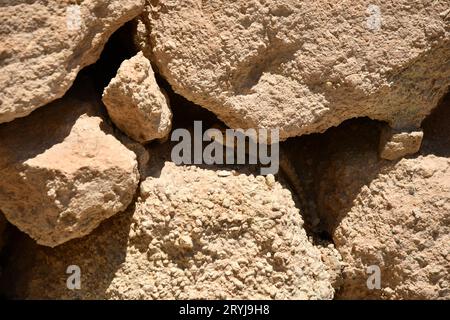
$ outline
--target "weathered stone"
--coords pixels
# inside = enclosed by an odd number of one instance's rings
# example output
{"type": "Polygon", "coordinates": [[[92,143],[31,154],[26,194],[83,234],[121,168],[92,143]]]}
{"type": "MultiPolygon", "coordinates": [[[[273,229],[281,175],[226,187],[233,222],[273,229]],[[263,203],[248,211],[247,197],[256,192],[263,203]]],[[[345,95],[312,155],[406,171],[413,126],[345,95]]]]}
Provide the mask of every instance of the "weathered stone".
{"type": "Polygon", "coordinates": [[[2,45],[0,49],[0,123],[10,121],[16,118],[28,115],[35,109],[63,96],[72,84],[79,70],[97,60],[109,36],[122,25],[139,14],[143,10],[144,0],[83,0],[80,4],[67,0],[34,1],[10,0],[1,4],[0,17],[1,25],[0,41],[2,45]]]}
{"type": "Polygon", "coordinates": [[[35,112],[29,116],[0,126],[0,201],[0,208],[10,222],[42,244],[53,247],[74,238],[83,236],[91,232],[103,220],[125,209],[132,201],[139,179],[135,154],[127,149],[111,135],[104,131],[108,129],[99,113],[100,105],[85,87],[72,91],[65,97],[35,112]]]}
{"type": "Polygon", "coordinates": [[[219,178],[214,170],[192,166],[177,166],[168,160],[160,148],[150,152],[159,156],[151,159],[149,177],[141,184],[141,195],[135,207],[109,220],[87,237],[73,241],[51,250],[28,243],[15,249],[17,253],[8,264],[7,273],[19,274],[9,288],[9,293],[15,297],[26,298],[68,298],[149,299],[212,299],[216,298],[253,299],[331,299],[333,295],[330,275],[321,259],[321,252],[309,242],[299,212],[295,207],[290,191],[275,181],[270,188],[263,179],[259,179],[244,170],[239,174],[219,178]],[[66,288],[66,267],[74,264],[80,267],[82,276],[81,289],[71,291],[66,288]],[[19,253],[26,251],[34,253],[30,258],[19,253]],[[222,206],[225,198],[229,200],[229,208],[222,206]],[[277,210],[273,210],[273,203],[277,203],[277,210]],[[26,270],[22,275],[16,270],[26,270]]]}
{"type": "Polygon", "coordinates": [[[339,294],[339,298],[429,299],[450,299],[449,280],[450,254],[448,244],[450,240],[450,160],[444,157],[422,156],[412,159],[403,159],[396,163],[378,160],[376,152],[345,152],[335,155],[330,159],[331,165],[321,176],[323,189],[318,200],[321,205],[323,217],[346,266],[343,271],[343,285],[339,294]],[[367,267],[380,268],[381,289],[369,288],[367,283],[376,284],[371,276],[375,269],[367,271],[367,267]]]}
{"type": "Polygon", "coordinates": [[[408,155],[416,154],[420,149],[422,143],[423,137],[423,131],[406,131],[394,132],[391,128],[387,127],[382,129],[380,140],[380,144],[379,153],[381,158],[389,160],[396,160],[408,155]]]}
{"type": "Polygon", "coordinates": [[[103,95],[103,101],[113,122],[125,133],[133,139],[142,143],[157,139],[165,140],[171,129],[171,124],[172,114],[168,104],[168,97],[162,92],[157,83],[150,63],[141,52],[134,57],[123,62],[118,71],[116,76],[105,89],[103,95]]]}
{"type": "Polygon", "coordinates": [[[255,1],[241,0],[230,2],[215,0],[204,2],[193,0],[162,0],[150,2],[138,28],[137,42],[178,94],[216,113],[228,126],[236,128],[280,128],[280,138],[285,138],[324,130],[351,118],[366,116],[375,119],[386,121],[395,129],[417,127],[436,105],[450,84],[449,50],[450,40],[450,25],[444,12],[448,9],[448,1],[380,1],[377,6],[365,0],[339,2],[333,1],[320,1],[314,2],[285,0],[255,1]]]}

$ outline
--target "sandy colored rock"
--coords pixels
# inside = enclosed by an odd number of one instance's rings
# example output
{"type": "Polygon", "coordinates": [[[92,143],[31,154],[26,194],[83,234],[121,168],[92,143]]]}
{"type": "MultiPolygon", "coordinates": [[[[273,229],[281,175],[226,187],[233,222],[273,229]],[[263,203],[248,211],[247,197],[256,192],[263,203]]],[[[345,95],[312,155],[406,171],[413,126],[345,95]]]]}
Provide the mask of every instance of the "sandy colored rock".
{"type": "Polygon", "coordinates": [[[152,58],[162,74],[169,82],[177,93],[217,114],[228,126],[236,128],[280,128],[280,138],[284,138],[315,132],[321,132],[347,119],[364,116],[388,122],[395,130],[417,126],[436,105],[450,84],[450,67],[445,63],[450,57],[450,25],[446,19],[447,1],[379,1],[376,6],[370,1],[302,1],[282,0],[257,1],[239,0],[231,3],[217,0],[202,2],[195,0],[162,0],[150,2],[138,29],[137,42],[148,56],[152,58]]]}
{"type": "Polygon", "coordinates": [[[10,262],[6,272],[18,273],[17,269],[27,270],[14,283],[10,283],[7,291],[17,297],[40,298],[176,299],[209,299],[226,298],[261,299],[330,299],[334,296],[330,277],[321,259],[321,253],[307,238],[299,211],[295,208],[290,191],[275,181],[271,188],[263,177],[256,177],[246,172],[220,177],[215,170],[193,166],[176,166],[170,161],[165,162],[160,151],[152,150],[152,162],[150,176],[141,184],[141,195],[135,207],[109,220],[86,238],[75,240],[51,250],[37,246],[29,242],[16,249],[17,254],[10,262]],[[65,269],[72,264],[80,266],[82,277],[81,290],[70,291],[66,289],[65,269]],[[34,253],[34,257],[25,257],[19,253],[25,251],[34,253]],[[41,289],[45,283],[46,290],[41,289]]]}
{"type": "Polygon", "coordinates": [[[66,0],[34,1],[10,0],[1,4],[0,19],[1,28],[0,39],[1,46],[0,51],[0,123],[10,121],[16,118],[25,116],[37,108],[63,96],[72,84],[79,70],[97,60],[109,36],[122,25],[139,14],[143,10],[144,0],[84,0],[77,4],[73,1],[66,0]]]}
{"type": "Polygon", "coordinates": [[[113,122],[124,132],[133,139],[142,143],[157,139],[166,139],[171,129],[171,124],[172,114],[168,102],[167,96],[162,92],[157,83],[149,60],[143,56],[141,51],[136,56],[123,62],[118,71],[116,76],[105,89],[103,95],[103,101],[113,122]]]}
{"type": "Polygon", "coordinates": [[[69,240],[89,234],[103,220],[125,209],[132,201],[139,179],[136,156],[111,135],[99,112],[100,106],[93,96],[88,94],[86,88],[82,88],[28,116],[0,126],[0,184],[0,208],[10,222],[42,244],[53,247],[69,240]]]}
{"type": "Polygon", "coordinates": [[[423,137],[423,131],[415,130],[417,131],[406,131],[396,132],[389,128],[384,128],[381,133],[379,153],[381,158],[389,160],[396,160],[408,155],[416,154],[420,149],[422,143],[423,137]]]}
{"type": "Polygon", "coordinates": [[[376,151],[363,153],[345,152],[336,155],[329,161],[334,165],[322,175],[322,188],[326,188],[327,192],[322,192],[319,200],[322,204],[322,214],[327,216],[329,231],[333,235],[334,242],[346,265],[343,271],[343,285],[338,298],[429,299],[449,299],[450,244],[450,159],[431,155],[408,159],[403,159],[395,163],[378,160],[376,151]],[[367,271],[368,266],[379,266],[381,273],[381,289],[368,290],[367,281],[370,275],[367,271]],[[339,168],[337,172],[332,168],[339,168]]]}

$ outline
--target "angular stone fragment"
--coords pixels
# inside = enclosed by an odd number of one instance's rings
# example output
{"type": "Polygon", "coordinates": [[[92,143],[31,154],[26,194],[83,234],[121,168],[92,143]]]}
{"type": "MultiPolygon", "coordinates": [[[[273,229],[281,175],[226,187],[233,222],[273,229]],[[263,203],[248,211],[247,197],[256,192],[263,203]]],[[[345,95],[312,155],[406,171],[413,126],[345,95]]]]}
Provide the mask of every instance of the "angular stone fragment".
{"type": "Polygon", "coordinates": [[[324,130],[351,118],[368,116],[373,119],[386,121],[395,129],[419,126],[421,122],[437,104],[450,84],[450,68],[447,62],[450,57],[450,25],[444,12],[448,9],[448,0],[428,2],[407,0],[370,2],[365,0],[351,1],[302,1],[284,0],[254,1],[242,0],[227,2],[220,0],[203,1],[191,0],[161,0],[148,2],[147,10],[138,29],[137,42],[148,56],[152,58],[162,74],[169,82],[177,93],[217,114],[228,126],[236,128],[280,127],[280,138],[285,138],[324,130]]]}
{"type": "Polygon", "coordinates": [[[321,192],[318,200],[327,211],[322,212],[337,249],[341,254],[346,266],[343,271],[343,285],[339,294],[339,298],[428,299],[450,299],[450,265],[450,159],[431,155],[408,159],[403,159],[396,163],[378,160],[376,152],[356,153],[342,152],[329,160],[333,165],[321,175],[322,187],[328,192],[321,192]],[[376,283],[375,277],[371,277],[378,267],[380,271],[380,289],[373,287],[376,283]],[[335,167],[339,168],[338,172],[333,171],[335,167]]]}
{"type": "Polygon", "coordinates": [[[63,96],[72,84],[79,70],[97,60],[109,36],[122,25],[139,14],[143,10],[144,0],[96,0],[70,1],[66,0],[34,1],[10,0],[2,1],[0,13],[0,41],[2,45],[0,49],[0,123],[10,121],[16,118],[25,116],[37,108],[63,96]]]}
{"type": "Polygon", "coordinates": [[[0,126],[0,208],[10,222],[28,234],[40,244],[53,247],[72,239],[89,234],[103,220],[121,211],[125,210],[133,198],[139,179],[135,154],[127,149],[113,136],[107,133],[108,128],[99,113],[100,106],[94,97],[82,91],[73,90],[70,94],[27,117],[0,126]]]}
{"type": "Polygon", "coordinates": [[[396,132],[389,128],[383,128],[380,139],[380,145],[379,152],[381,158],[389,160],[396,160],[408,155],[416,154],[420,149],[422,143],[423,137],[423,131],[400,131],[396,132]]]}
{"type": "Polygon", "coordinates": [[[16,281],[10,284],[9,291],[14,297],[37,298],[53,298],[162,299],[215,299],[219,298],[238,299],[331,299],[333,295],[330,275],[322,261],[320,251],[310,243],[304,230],[302,218],[294,205],[290,191],[275,181],[270,188],[263,177],[254,177],[243,168],[242,173],[219,178],[215,170],[193,166],[176,166],[163,155],[161,151],[152,149],[151,153],[160,156],[151,158],[149,177],[141,184],[141,195],[134,207],[108,221],[86,238],[76,240],[51,250],[37,246],[29,242],[16,248],[17,255],[11,258],[6,271],[18,274],[16,281]],[[67,291],[65,272],[67,266],[74,264],[80,266],[82,277],[81,290],[67,291]],[[25,251],[34,253],[30,258],[21,254],[25,251]],[[16,270],[27,270],[22,275],[16,270]],[[225,207],[225,200],[230,204],[225,207]]]}
{"type": "Polygon", "coordinates": [[[113,122],[125,133],[134,140],[143,143],[156,139],[166,139],[171,129],[171,124],[172,114],[168,104],[168,99],[158,86],[151,65],[147,58],[146,59],[141,52],[134,57],[123,62],[118,71],[116,76],[105,89],[103,95],[103,101],[113,122]]]}

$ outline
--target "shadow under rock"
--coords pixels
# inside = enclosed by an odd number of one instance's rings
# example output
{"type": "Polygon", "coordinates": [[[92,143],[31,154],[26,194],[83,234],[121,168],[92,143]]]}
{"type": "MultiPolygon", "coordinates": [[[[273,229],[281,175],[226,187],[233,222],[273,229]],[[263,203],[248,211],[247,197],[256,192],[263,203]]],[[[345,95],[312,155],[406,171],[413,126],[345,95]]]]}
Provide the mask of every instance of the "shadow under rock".
{"type": "Polygon", "coordinates": [[[424,133],[424,138],[421,150],[422,155],[427,155],[431,154],[443,157],[450,157],[450,91],[441,101],[437,108],[423,121],[422,126],[424,133]]]}
{"type": "Polygon", "coordinates": [[[6,249],[7,257],[2,277],[0,281],[0,294],[9,299],[105,299],[110,298],[107,291],[117,272],[126,258],[128,239],[135,205],[131,205],[126,211],[118,214],[104,222],[88,236],[70,241],[55,248],[44,247],[39,245],[25,234],[16,229],[6,249]],[[81,290],[68,290],[66,282],[70,274],[66,274],[67,268],[72,265],[80,266],[81,275],[81,290]]]}

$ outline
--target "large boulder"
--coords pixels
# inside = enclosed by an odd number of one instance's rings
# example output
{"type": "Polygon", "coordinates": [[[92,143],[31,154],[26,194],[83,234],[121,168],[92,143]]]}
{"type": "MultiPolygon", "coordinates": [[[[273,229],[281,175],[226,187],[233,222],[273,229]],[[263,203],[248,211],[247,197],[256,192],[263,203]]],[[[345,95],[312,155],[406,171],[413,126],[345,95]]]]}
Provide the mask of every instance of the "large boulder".
{"type": "Polygon", "coordinates": [[[0,123],[10,121],[16,118],[25,116],[37,108],[63,96],[72,84],[79,70],[97,60],[109,36],[122,25],[139,14],[143,10],[144,0],[84,0],[79,3],[65,0],[35,1],[11,0],[2,3],[0,13],[0,41],[2,45],[0,51],[0,123]]]}
{"type": "Polygon", "coordinates": [[[85,87],[72,91],[65,97],[35,112],[29,116],[0,126],[0,209],[9,221],[43,245],[56,246],[71,239],[83,236],[91,232],[103,220],[127,208],[133,198],[139,179],[136,156],[108,132],[108,128],[100,113],[100,105],[85,87]]]}
{"type": "Polygon", "coordinates": [[[157,83],[149,60],[140,51],[137,55],[122,63],[116,75],[105,89],[103,95],[103,101],[113,122],[119,128],[130,137],[138,142],[145,143],[157,139],[162,140],[166,139],[170,132],[171,128],[172,113],[169,107],[167,96],[162,92],[157,83]]]}
{"type": "Polygon", "coordinates": [[[240,173],[193,166],[177,166],[162,155],[161,150],[150,150],[154,156],[149,167],[149,177],[141,184],[141,192],[135,206],[106,222],[88,237],[75,240],[53,249],[37,246],[29,241],[19,244],[6,270],[6,274],[16,274],[15,280],[2,284],[14,298],[72,298],[145,299],[212,299],[216,298],[245,299],[332,299],[334,291],[331,285],[332,278],[321,258],[321,252],[308,240],[300,213],[295,207],[290,191],[277,182],[253,175],[244,167],[240,173]],[[69,265],[77,265],[81,273],[81,290],[68,290],[66,284],[67,276],[65,272],[69,265]],[[24,252],[32,252],[30,256],[20,254],[24,252]]]}
{"type": "Polygon", "coordinates": [[[449,282],[450,251],[448,245],[450,241],[450,159],[431,155],[408,159],[403,159],[395,163],[379,160],[376,151],[367,152],[349,151],[335,154],[330,158],[328,167],[322,171],[320,178],[319,206],[324,221],[345,264],[343,272],[343,285],[339,294],[340,298],[427,299],[450,299],[449,282]],[[370,277],[380,270],[380,288],[373,287],[375,279],[370,277]]]}
{"type": "Polygon", "coordinates": [[[191,0],[150,1],[138,27],[137,42],[177,93],[217,114],[228,126],[236,128],[280,128],[280,138],[285,138],[324,130],[351,118],[364,116],[388,122],[394,129],[415,128],[435,106],[450,84],[450,68],[447,62],[450,57],[450,28],[447,0],[438,0],[431,3],[417,0],[379,1],[378,6],[367,0],[347,1],[308,1],[278,0],[258,1],[240,0],[229,2],[218,0],[205,1],[191,0]]]}

